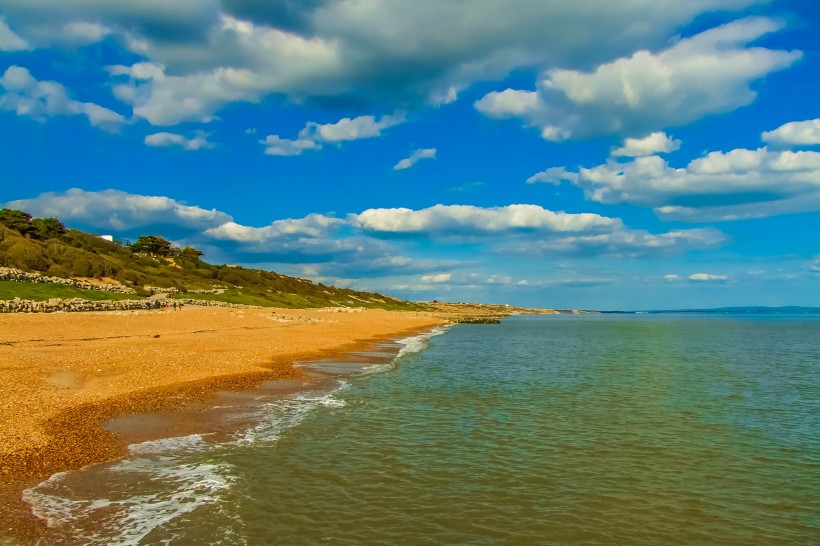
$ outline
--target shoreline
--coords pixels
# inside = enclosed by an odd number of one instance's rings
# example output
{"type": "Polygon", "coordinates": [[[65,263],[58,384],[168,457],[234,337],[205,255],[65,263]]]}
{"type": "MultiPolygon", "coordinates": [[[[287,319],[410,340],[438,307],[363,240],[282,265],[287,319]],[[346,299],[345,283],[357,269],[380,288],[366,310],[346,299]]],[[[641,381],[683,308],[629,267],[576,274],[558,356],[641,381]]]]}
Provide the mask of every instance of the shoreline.
{"type": "Polygon", "coordinates": [[[0,316],[0,409],[9,428],[0,438],[0,544],[6,539],[35,541],[46,525],[33,515],[20,492],[58,473],[122,457],[134,439],[112,432],[105,424],[116,418],[155,412],[177,412],[215,400],[220,392],[259,392],[263,382],[286,380],[289,390],[309,390],[310,375],[293,363],[342,358],[385,341],[416,335],[448,322],[440,317],[418,312],[256,309],[241,310],[209,307],[170,311],[0,316]]]}

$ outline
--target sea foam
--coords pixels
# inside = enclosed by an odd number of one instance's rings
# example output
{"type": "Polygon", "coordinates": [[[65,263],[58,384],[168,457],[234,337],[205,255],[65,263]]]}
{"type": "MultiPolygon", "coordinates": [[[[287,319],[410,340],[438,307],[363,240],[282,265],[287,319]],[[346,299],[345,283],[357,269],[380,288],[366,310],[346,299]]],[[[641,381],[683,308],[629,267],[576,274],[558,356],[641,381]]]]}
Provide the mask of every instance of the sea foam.
{"type": "MultiPolygon", "coordinates": [[[[306,417],[319,408],[334,410],[343,409],[347,403],[341,396],[350,386],[349,382],[339,378],[332,388],[323,392],[301,392],[260,403],[256,411],[257,423],[219,441],[208,435],[199,434],[148,441],[129,446],[128,456],[117,461],[87,467],[75,472],[59,473],[23,493],[23,499],[31,505],[33,514],[47,522],[48,528],[43,541],[50,544],[139,544],[145,541],[163,543],[173,542],[175,538],[174,523],[197,509],[218,510],[224,518],[231,508],[224,501],[236,479],[237,470],[224,461],[234,451],[277,442],[284,433],[300,424],[306,417]]],[[[447,328],[443,327],[397,341],[401,348],[395,358],[386,365],[363,366],[361,375],[389,370],[399,359],[427,348],[429,338],[445,333],[447,328]]],[[[233,528],[220,529],[226,535],[209,537],[215,543],[243,544],[233,528]]]]}

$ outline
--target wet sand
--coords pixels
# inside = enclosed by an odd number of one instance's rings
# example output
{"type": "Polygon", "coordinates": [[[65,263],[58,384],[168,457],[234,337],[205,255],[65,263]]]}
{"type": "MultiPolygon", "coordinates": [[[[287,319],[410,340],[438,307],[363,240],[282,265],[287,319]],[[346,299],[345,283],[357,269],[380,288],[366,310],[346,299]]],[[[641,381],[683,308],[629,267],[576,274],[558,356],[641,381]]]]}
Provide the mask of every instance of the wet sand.
{"type": "MultiPolygon", "coordinates": [[[[36,536],[38,524],[20,498],[20,492],[53,474],[121,456],[134,437],[105,424],[114,418],[179,409],[196,413],[196,404],[212,398],[221,391],[251,391],[266,381],[285,380],[279,388],[299,389],[314,380],[293,362],[338,357],[355,350],[363,349],[379,339],[403,336],[442,324],[446,321],[425,313],[379,311],[235,309],[216,307],[185,307],[182,311],[162,310],[111,312],[0,315],[0,479],[0,529],[5,536],[36,536]]],[[[156,434],[165,435],[170,431],[156,420],[156,434]]],[[[151,430],[152,423],[142,421],[141,430],[151,430]]]]}

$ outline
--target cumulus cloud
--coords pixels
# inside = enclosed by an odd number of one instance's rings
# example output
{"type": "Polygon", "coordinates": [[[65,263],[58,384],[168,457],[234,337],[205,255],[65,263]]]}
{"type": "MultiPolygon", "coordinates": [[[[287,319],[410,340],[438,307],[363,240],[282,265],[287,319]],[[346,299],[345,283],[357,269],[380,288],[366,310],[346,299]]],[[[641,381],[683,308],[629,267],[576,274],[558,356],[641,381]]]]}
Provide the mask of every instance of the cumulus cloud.
{"type": "Polygon", "coordinates": [[[621,220],[589,213],[575,214],[550,211],[536,205],[512,205],[504,207],[486,208],[462,205],[437,205],[426,209],[416,210],[403,208],[391,209],[369,209],[357,215],[349,215],[349,222],[366,234],[384,238],[426,237],[444,241],[482,241],[490,246],[493,253],[522,256],[572,255],[579,256],[624,256],[635,257],[654,256],[720,246],[728,240],[720,230],[710,228],[672,231],[655,235],[646,231],[629,229],[621,220]]]}
{"type": "Polygon", "coordinates": [[[35,198],[8,202],[5,206],[26,211],[38,217],[56,217],[71,225],[79,225],[89,229],[125,234],[138,234],[156,230],[163,235],[205,249],[212,250],[235,261],[254,263],[275,260],[292,263],[328,262],[332,260],[375,259],[384,255],[384,243],[377,241],[369,241],[349,235],[341,236],[337,230],[345,225],[346,221],[318,214],[312,214],[303,218],[276,220],[267,226],[259,227],[246,226],[236,223],[230,215],[220,211],[187,205],[168,197],[130,194],[119,190],[87,191],[75,188],[61,193],[44,193],[35,198]]]}
{"type": "Polygon", "coordinates": [[[730,280],[729,275],[723,274],[696,273],[689,275],[688,279],[693,282],[726,282],[730,280]]]}
{"type": "Polygon", "coordinates": [[[265,155],[288,156],[293,156],[300,155],[305,151],[314,150],[318,150],[322,148],[321,144],[309,138],[283,139],[276,135],[268,135],[265,139],[259,142],[265,145],[265,155]]]}
{"type": "Polygon", "coordinates": [[[430,148],[428,149],[419,149],[415,151],[407,158],[405,158],[396,163],[393,168],[395,170],[405,170],[410,168],[416,164],[420,159],[435,159],[437,151],[436,148],[430,148]]]}
{"type": "Polygon", "coordinates": [[[218,110],[231,102],[258,102],[270,93],[285,92],[296,96],[308,93],[315,84],[317,92],[324,86],[323,80],[330,79],[339,72],[340,66],[333,42],[319,38],[308,38],[217,14],[218,22],[203,39],[199,52],[192,52],[185,42],[178,43],[135,39],[131,47],[151,60],[130,66],[113,66],[110,71],[116,76],[128,76],[128,80],[115,86],[114,91],[118,98],[132,105],[134,114],[154,125],[173,125],[183,121],[210,122],[218,110]],[[146,72],[140,68],[148,63],[153,69],[146,72]]]}
{"type": "Polygon", "coordinates": [[[659,153],[669,153],[678,150],[681,144],[680,140],[671,138],[663,131],[654,132],[643,138],[626,138],[623,146],[615,149],[611,152],[611,156],[622,157],[642,157],[652,155],[659,153]]]}
{"type": "Polygon", "coordinates": [[[105,37],[112,33],[111,29],[98,23],[83,21],[74,21],[63,26],[60,33],[52,38],[57,41],[61,41],[68,45],[75,46],[82,46],[97,43],[105,37]]]}
{"type": "Polygon", "coordinates": [[[423,275],[421,278],[421,282],[426,283],[444,283],[450,281],[452,277],[452,275],[448,273],[440,273],[436,274],[423,275]]]}
{"type": "Polygon", "coordinates": [[[682,279],[679,275],[675,274],[668,274],[663,276],[663,279],[668,282],[676,282],[682,280],[682,279]]]}
{"type": "Polygon", "coordinates": [[[604,233],[561,236],[547,239],[514,241],[497,249],[497,253],[502,253],[523,256],[543,256],[558,255],[581,256],[602,256],[636,258],[682,253],[692,250],[719,247],[727,241],[725,234],[713,228],[678,230],[660,234],[653,234],[643,230],[619,229],[604,233]]]}
{"type": "Polygon", "coordinates": [[[397,105],[449,103],[474,82],[498,79],[517,69],[543,69],[549,66],[585,67],[639,50],[657,48],[680,28],[704,13],[743,9],[762,0],[716,0],[659,4],[652,0],[635,0],[625,3],[594,0],[594,5],[556,0],[512,0],[502,3],[492,0],[476,0],[471,2],[379,0],[365,2],[319,0],[258,2],[244,0],[152,2],[149,9],[143,0],[78,0],[66,3],[55,0],[6,0],[3,7],[4,17],[20,38],[37,47],[61,43],[67,31],[89,43],[109,36],[138,57],[161,68],[144,79],[130,79],[119,84],[118,95],[133,106],[134,115],[159,126],[212,119],[221,108],[234,101],[259,101],[272,94],[286,95],[293,101],[342,97],[361,102],[391,100],[397,105]]]}
{"type": "Polygon", "coordinates": [[[125,117],[111,110],[90,102],[82,102],[71,99],[65,87],[56,81],[37,81],[26,68],[18,66],[10,66],[0,78],[0,110],[13,111],[19,116],[28,116],[41,121],[53,116],[62,115],[80,115],[86,117],[91,125],[106,130],[117,130],[125,121],[125,117]]]}
{"type": "Polygon", "coordinates": [[[310,150],[320,150],[324,143],[337,143],[362,139],[380,137],[383,130],[402,123],[405,119],[402,113],[383,116],[378,120],[373,116],[361,116],[354,118],[344,118],[335,123],[321,124],[310,122],[300,131],[296,139],[284,139],[277,135],[269,135],[260,142],[266,146],[265,151],[266,155],[294,156],[310,150]]]}
{"type": "Polygon", "coordinates": [[[248,243],[261,243],[283,236],[305,236],[314,238],[327,236],[332,230],[344,224],[343,220],[318,214],[312,214],[300,219],[289,219],[277,220],[268,226],[259,228],[241,225],[231,221],[207,230],[205,234],[217,239],[248,243]]]}
{"type": "MultiPolygon", "coordinates": [[[[348,256],[343,259],[312,266],[316,273],[315,277],[333,278],[334,285],[339,278],[373,279],[381,277],[407,277],[421,274],[425,275],[432,270],[443,270],[459,268],[464,266],[460,262],[451,261],[411,258],[403,254],[401,247],[384,245],[381,241],[367,240],[367,250],[360,244],[358,253],[348,256]]],[[[396,290],[395,285],[392,281],[385,285],[384,289],[389,291],[396,290]]]]}
{"type": "Polygon", "coordinates": [[[536,183],[544,183],[556,185],[563,181],[575,182],[578,176],[577,173],[570,172],[564,167],[552,167],[538,173],[530,177],[525,181],[529,184],[536,183]]]}
{"type": "Polygon", "coordinates": [[[207,137],[203,134],[199,134],[190,140],[182,135],[168,132],[160,132],[151,135],[147,135],[144,140],[145,144],[154,147],[180,147],[185,150],[193,151],[213,147],[212,143],[208,142],[207,137]]]}
{"type": "Polygon", "coordinates": [[[383,130],[403,123],[405,119],[403,112],[384,116],[377,121],[374,116],[361,116],[354,118],[344,118],[335,123],[321,124],[309,122],[300,133],[300,137],[309,137],[317,141],[333,143],[379,137],[383,130]]]}
{"type": "Polygon", "coordinates": [[[502,207],[486,208],[466,205],[438,205],[418,211],[406,208],[378,209],[368,209],[357,215],[351,215],[351,222],[362,230],[376,234],[457,235],[477,236],[515,231],[567,232],[608,229],[623,225],[620,220],[589,213],[573,214],[551,211],[536,205],[519,204],[502,207]]]}
{"type": "Polygon", "coordinates": [[[786,213],[812,211],[820,209],[820,153],[809,151],[771,151],[764,147],[756,150],[737,149],[726,152],[713,152],[692,161],[684,168],[672,168],[667,161],[657,156],[641,157],[625,163],[611,161],[597,167],[580,169],[576,184],[583,189],[588,199],[607,204],[627,203],[654,208],[657,213],[667,218],[685,221],[720,221],[763,217],[786,213]]]}
{"type": "Polygon", "coordinates": [[[589,72],[570,69],[554,69],[547,72],[534,91],[509,90],[489,93],[474,104],[483,115],[495,118],[517,118],[540,130],[543,138],[555,141],[609,134],[633,135],[646,133],[663,127],[684,125],[708,115],[729,112],[751,103],[757,95],[750,84],[772,72],[787,68],[801,57],[801,52],[776,50],[746,46],[764,35],[782,29],[782,23],[769,18],[755,17],[740,20],[717,27],[685,39],[658,53],[643,50],[601,65],[589,72]]]}
{"type": "Polygon", "coordinates": [[[0,51],[5,51],[7,52],[25,50],[30,48],[28,42],[13,32],[9,27],[4,18],[0,17],[0,51]]]}
{"type": "Polygon", "coordinates": [[[5,205],[10,208],[24,210],[37,217],[57,217],[70,224],[76,222],[95,228],[121,232],[159,225],[171,225],[191,231],[202,231],[223,224],[232,220],[231,216],[213,209],[209,210],[198,207],[186,205],[169,197],[138,195],[112,189],[99,191],[85,191],[76,187],[59,193],[52,192],[44,193],[35,198],[13,201],[5,205]]]}
{"type": "Polygon", "coordinates": [[[526,261],[557,256],[600,257],[616,256],[655,257],[721,245],[727,238],[715,229],[679,230],[657,234],[627,228],[620,220],[595,215],[555,213],[533,205],[519,205],[484,209],[466,206],[433,207],[419,211],[407,209],[373,209],[339,218],[322,214],[310,214],[305,217],[278,219],[264,226],[241,225],[225,212],[185,204],[168,197],[131,194],[116,190],[90,191],[72,189],[62,193],[46,193],[34,198],[9,202],[2,206],[25,210],[38,217],[59,217],[70,226],[118,234],[129,237],[147,233],[158,233],[182,245],[192,245],[206,252],[212,259],[235,263],[258,264],[278,270],[308,267],[320,277],[338,279],[370,279],[388,276],[421,279],[421,285],[501,285],[518,286],[520,282],[504,271],[482,274],[477,277],[453,274],[458,269],[480,266],[482,261],[498,265],[498,254],[526,261]],[[432,256],[443,252],[447,259],[418,258],[418,242],[394,234],[427,234],[432,256]],[[451,259],[450,244],[461,245],[466,242],[473,247],[469,262],[451,259]]]}
{"type": "Polygon", "coordinates": [[[788,146],[810,146],[820,144],[820,119],[815,119],[797,122],[790,122],[783,125],[774,130],[762,133],[762,139],[766,142],[773,144],[788,146]]]}

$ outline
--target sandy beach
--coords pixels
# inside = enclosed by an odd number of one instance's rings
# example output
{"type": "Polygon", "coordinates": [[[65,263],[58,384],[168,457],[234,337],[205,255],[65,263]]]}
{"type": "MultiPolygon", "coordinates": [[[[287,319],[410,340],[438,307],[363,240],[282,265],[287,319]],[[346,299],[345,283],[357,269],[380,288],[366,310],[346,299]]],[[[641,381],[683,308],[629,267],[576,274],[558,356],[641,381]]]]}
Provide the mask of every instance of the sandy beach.
{"type": "Polygon", "coordinates": [[[126,441],[100,427],[111,417],[178,407],[208,398],[221,390],[247,390],[256,388],[264,380],[301,378],[302,372],[291,363],[341,355],[383,338],[406,335],[442,324],[446,321],[426,313],[331,309],[303,310],[240,309],[190,306],[180,310],[0,315],[0,452],[0,509],[3,531],[28,533],[36,524],[19,498],[20,491],[54,473],[121,456],[125,451],[126,441]]]}

